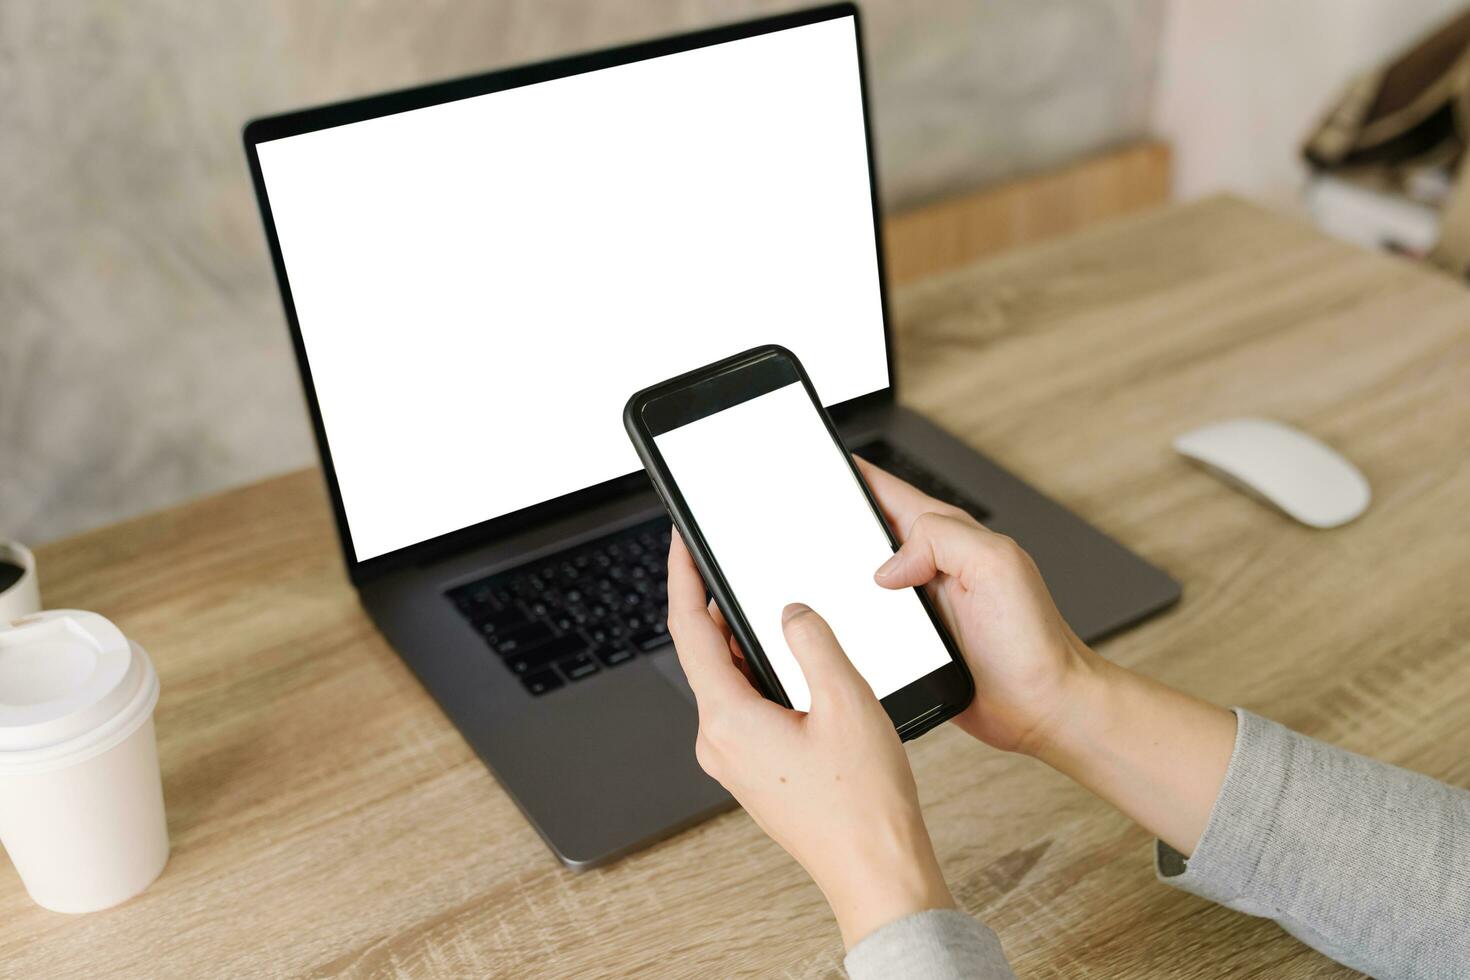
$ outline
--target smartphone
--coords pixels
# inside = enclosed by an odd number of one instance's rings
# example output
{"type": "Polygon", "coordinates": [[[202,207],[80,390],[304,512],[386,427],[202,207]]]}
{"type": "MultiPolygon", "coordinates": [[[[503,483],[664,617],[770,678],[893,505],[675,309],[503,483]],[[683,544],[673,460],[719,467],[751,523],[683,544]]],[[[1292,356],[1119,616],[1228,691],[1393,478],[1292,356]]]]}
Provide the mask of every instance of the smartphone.
{"type": "Polygon", "coordinates": [[[957,647],[922,589],[888,590],[877,585],[872,574],[899,546],[797,357],[782,347],[764,345],[637,392],[627,404],[623,421],[634,446],[765,695],[784,706],[807,711],[811,694],[783,635],[780,613],[789,602],[804,602],[826,619],[852,662],[874,690],[905,740],[915,737],[965,709],[973,695],[973,683],[957,647]]]}

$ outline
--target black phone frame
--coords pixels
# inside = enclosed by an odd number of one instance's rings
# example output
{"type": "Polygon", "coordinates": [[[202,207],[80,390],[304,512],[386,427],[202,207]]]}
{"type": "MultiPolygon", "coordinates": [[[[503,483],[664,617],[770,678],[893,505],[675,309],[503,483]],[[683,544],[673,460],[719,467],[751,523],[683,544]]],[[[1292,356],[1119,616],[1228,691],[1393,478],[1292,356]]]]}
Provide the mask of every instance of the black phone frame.
{"type": "MultiPolygon", "coordinates": [[[[895,552],[900,545],[797,356],[779,345],[763,345],[685,373],[635,393],[624,408],[624,425],[637,453],[723,616],[747,657],[747,661],[764,696],[788,708],[792,706],[703,533],[655,441],[657,435],[794,383],[800,383],[865,497],[875,518],[895,552]]],[[[964,710],[973,699],[974,683],[956,644],[923,588],[914,589],[952,661],[880,700],[903,740],[913,739],[964,710]]]]}
{"type": "Polygon", "coordinates": [[[252,120],[243,128],[243,144],[297,365],[348,578],[356,587],[414,565],[423,565],[504,539],[607,502],[648,491],[648,478],[639,470],[369,558],[358,557],[347,515],[257,148],[261,143],[538,83],[837,19],[852,18],[855,38],[881,313],[887,370],[887,386],[830,407],[839,418],[848,418],[897,402],[893,333],[889,314],[884,245],[861,16],[854,2],[839,2],[628,45],[540,62],[252,120]]]}

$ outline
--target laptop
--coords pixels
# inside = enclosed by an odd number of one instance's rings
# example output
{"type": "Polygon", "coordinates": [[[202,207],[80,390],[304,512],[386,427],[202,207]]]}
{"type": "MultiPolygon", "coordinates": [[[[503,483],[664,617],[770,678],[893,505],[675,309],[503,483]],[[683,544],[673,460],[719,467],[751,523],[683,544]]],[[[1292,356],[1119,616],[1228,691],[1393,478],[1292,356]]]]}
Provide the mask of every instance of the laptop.
{"type": "Polygon", "coordinates": [[[661,839],[734,805],[694,761],[695,705],[666,635],[664,566],[670,525],[621,427],[621,409],[632,391],[759,343],[780,343],[800,355],[847,443],[864,456],[1021,541],[1040,565],[1063,613],[1078,634],[1091,640],[1172,604],[1180,593],[1174,580],[897,400],[857,8],[839,4],[252,121],[243,136],[347,568],[367,613],[565,865],[593,867],[661,839]]]}

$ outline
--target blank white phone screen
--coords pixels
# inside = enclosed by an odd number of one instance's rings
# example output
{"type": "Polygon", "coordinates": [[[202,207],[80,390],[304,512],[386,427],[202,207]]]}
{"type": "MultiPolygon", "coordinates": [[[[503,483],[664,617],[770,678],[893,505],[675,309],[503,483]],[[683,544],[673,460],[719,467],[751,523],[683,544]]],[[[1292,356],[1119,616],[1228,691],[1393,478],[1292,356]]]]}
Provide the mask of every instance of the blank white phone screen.
{"type": "Polygon", "coordinates": [[[877,586],[872,574],[892,553],[892,547],[868,501],[801,384],[793,383],[654,437],[654,441],[735,598],[795,709],[809,709],[810,689],[784,638],[780,616],[787,603],[803,601],[826,619],[852,662],[881,699],[950,662],[950,657],[916,594],[910,589],[891,591],[877,586]]]}

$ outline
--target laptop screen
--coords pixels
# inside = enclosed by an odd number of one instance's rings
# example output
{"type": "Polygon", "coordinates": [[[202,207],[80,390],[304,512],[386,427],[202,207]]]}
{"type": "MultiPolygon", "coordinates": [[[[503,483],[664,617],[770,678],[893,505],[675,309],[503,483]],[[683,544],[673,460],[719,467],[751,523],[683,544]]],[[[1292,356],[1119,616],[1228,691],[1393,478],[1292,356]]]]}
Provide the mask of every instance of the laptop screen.
{"type": "Polygon", "coordinates": [[[823,401],[832,405],[888,387],[888,371],[854,17],[841,17],[262,142],[258,159],[356,560],[363,561],[634,472],[640,467],[622,428],[621,411],[632,391],[760,343],[784,344],[803,360],[823,401]]]}

